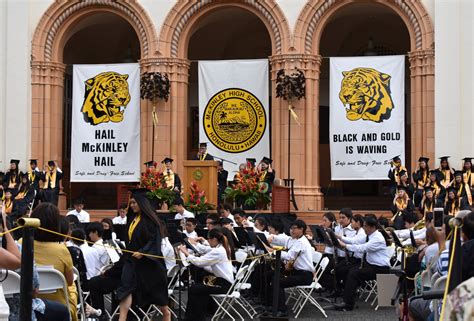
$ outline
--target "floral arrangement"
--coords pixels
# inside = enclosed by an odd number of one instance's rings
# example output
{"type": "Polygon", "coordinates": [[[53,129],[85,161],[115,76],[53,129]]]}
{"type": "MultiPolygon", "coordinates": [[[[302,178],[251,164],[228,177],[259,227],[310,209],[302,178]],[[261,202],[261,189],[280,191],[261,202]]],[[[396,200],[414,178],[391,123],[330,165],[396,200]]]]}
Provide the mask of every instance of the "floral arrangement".
{"type": "Polygon", "coordinates": [[[165,177],[162,171],[158,171],[153,169],[148,169],[141,175],[140,182],[140,187],[146,188],[151,192],[148,192],[147,197],[151,199],[157,199],[159,203],[163,204],[164,203],[168,204],[169,208],[173,204],[176,194],[172,189],[167,187],[165,177]]]}
{"type": "Polygon", "coordinates": [[[305,92],[306,88],[305,83],[305,77],[303,71],[297,68],[295,69],[297,70],[289,75],[288,76],[282,68],[277,72],[276,87],[276,98],[280,97],[289,102],[288,108],[291,115],[298,125],[301,123],[298,120],[298,116],[294,110],[294,106],[292,106],[295,99],[299,100],[305,96],[305,92]]]}
{"type": "Polygon", "coordinates": [[[167,74],[158,72],[146,72],[141,75],[140,86],[140,97],[154,102],[158,99],[162,99],[168,101],[169,96],[170,92],[170,82],[167,74]]]}
{"type": "Polygon", "coordinates": [[[192,181],[190,187],[190,192],[188,196],[188,200],[186,201],[184,205],[186,209],[196,214],[208,213],[207,211],[215,209],[214,205],[207,202],[207,199],[204,191],[200,189],[195,181],[192,181]]]}
{"type": "Polygon", "coordinates": [[[239,205],[243,204],[248,207],[255,207],[257,206],[264,207],[271,202],[271,198],[267,192],[269,187],[267,183],[263,182],[259,182],[259,175],[254,167],[248,166],[243,171],[236,174],[236,184],[232,187],[227,187],[224,192],[223,195],[224,200],[236,202],[239,205]]]}

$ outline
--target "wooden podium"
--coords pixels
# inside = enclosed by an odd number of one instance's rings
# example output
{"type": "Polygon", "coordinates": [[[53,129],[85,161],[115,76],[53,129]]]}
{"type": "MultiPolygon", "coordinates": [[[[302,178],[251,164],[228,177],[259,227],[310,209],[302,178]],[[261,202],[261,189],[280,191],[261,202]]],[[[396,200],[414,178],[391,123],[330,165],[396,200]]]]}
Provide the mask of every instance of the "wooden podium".
{"type": "Polygon", "coordinates": [[[205,191],[206,196],[208,203],[212,204],[217,206],[218,201],[217,184],[217,167],[218,161],[213,161],[188,160],[183,162],[184,168],[184,174],[182,178],[182,189],[184,193],[186,200],[190,192],[190,185],[193,180],[197,184],[199,189],[205,191]]]}

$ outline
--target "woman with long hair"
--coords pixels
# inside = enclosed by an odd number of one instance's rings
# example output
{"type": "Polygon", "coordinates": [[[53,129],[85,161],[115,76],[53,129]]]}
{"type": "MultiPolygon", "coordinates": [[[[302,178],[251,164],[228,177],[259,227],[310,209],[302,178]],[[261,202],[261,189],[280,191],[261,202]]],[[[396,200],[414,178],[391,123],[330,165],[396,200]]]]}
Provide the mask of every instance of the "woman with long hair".
{"type": "Polygon", "coordinates": [[[210,247],[208,252],[202,256],[198,257],[190,254],[184,245],[180,247],[180,251],[183,252],[189,262],[198,267],[211,269],[214,276],[208,279],[213,281],[206,283],[192,285],[189,289],[185,320],[188,321],[202,321],[206,320],[206,308],[209,302],[210,294],[225,294],[229,289],[234,281],[233,271],[231,259],[231,253],[226,236],[218,229],[213,229],[209,231],[208,240],[210,247]]]}
{"type": "Polygon", "coordinates": [[[120,312],[119,321],[126,321],[129,309],[133,304],[137,306],[146,306],[152,304],[158,305],[162,313],[164,321],[171,321],[171,315],[168,309],[167,272],[161,249],[162,238],[161,231],[162,224],[157,217],[146,196],[148,190],[143,188],[133,189],[129,205],[129,209],[127,215],[127,236],[126,245],[128,251],[134,251],[134,254],[128,253],[124,253],[121,259],[123,264],[120,285],[116,292],[116,297],[120,302],[120,312]]]}
{"type": "Polygon", "coordinates": [[[429,168],[428,164],[429,158],[424,157],[420,157],[418,166],[417,170],[413,174],[413,179],[415,187],[414,202],[415,206],[419,207],[423,196],[424,188],[429,182],[429,168]]]}
{"type": "Polygon", "coordinates": [[[391,210],[394,216],[392,218],[393,225],[395,229],[404,229],[404,222],[403,218],[406,214],[413,213],[414,209],[414,205],[406,191],[406,187],[399,185],[397,188],[397,193],[395,197],[391,206],[391,210]]]}

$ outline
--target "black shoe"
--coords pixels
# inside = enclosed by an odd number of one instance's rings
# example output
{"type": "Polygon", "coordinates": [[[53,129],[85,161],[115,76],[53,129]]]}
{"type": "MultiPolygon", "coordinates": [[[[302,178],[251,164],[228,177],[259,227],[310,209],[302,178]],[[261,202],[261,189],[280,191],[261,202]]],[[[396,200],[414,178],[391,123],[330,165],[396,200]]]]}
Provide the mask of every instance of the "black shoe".
{"type": "Polygon", "coordinates": [[[335,298],[340,297],[342,296],[342,292],[335,290],[337,291],[332,291],[326,296],[329,298],[335,298]]]}
{"type": "Polygon", "coordinates": [[[335,304],[335,310],[340,311],[351,311],[355,308],[354,307],[353,305],[350,305],[346,303],[342,303],[338,304],[335,304]]]}
{"type": "Polygon", "coordinates": [[[319,288],[315,289],[315,290],[314,292],[319,294],[327,291],[327,289],[323,287],[319,288]]]}

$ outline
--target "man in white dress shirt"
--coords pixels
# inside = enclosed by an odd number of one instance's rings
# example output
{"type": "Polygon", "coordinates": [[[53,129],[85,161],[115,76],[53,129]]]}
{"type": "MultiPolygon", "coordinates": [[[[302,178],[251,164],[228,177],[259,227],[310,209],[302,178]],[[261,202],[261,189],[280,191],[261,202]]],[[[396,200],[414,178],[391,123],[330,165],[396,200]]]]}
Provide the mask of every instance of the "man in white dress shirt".
{"type": "Polygon", "coordinates": [[[226,203],[222,205],[221,205],[219,213],[222,219],[223,218],[227,218],[231,220],[232,220],[232,222],[233,226],[237,226],[236,225],[233,214],[231,213],[232,211],[232,206],[226,203]]]}
{"type": "Polygon", "coordinates": [[[122,204],[118,210],[118,216],[114,217],[112,220],[113,224],[121,225],[125,225],[127,223],[127,219],[126,214],[127,216],[127,211],[128,205],[126,204],[122,204]]]}
{"type": "MultiPolygon", "coordinates": [[[[100,266],[101,266],[97,250],[93,247],[89,246],[85,241],[86,237],[84,230],[80,228],[77,228],[72,231],[71,236],[75,239],[71,239],[73,243],[80,248],[83,254],[84,260],[87,270],[87,280],[89,280],[93,277],[98,275],[100,271],[100,266]]],[[[86,280],[83,281],[87,284],[86,280]]]]}
{"type": "Polygon", "coordinates": [[[89,223],[90,221],[90,215],[84,209],[83,211],[84,205],[84,203],[82,199],[78,198],[79,199],[74,200],[73,204],[74,210],[69,211],[66,215],[72,215],[76,216],[81,223],[89,223]]]}
{"type": "MultiPolygon", "coordinates": [[[[339,225],[335,226],[335,231],[336,236],[345,237],[353,237],[356,235],[356,231],[352,228],[351,224],[351,220],[353,216],[352,209],[348,208],[342,208],[339,213],[339,221],[338,219],[339,225]]],[[[346,251],[340,249],[336,249],[337,259],[337,263],[341,262],[346,260],[346,251]]]]}
{"type": "Polygon", "coordinates": [[[364,254],[362,260],[362,268],[358,267],[353,267],[349,272],[346,278],[346,280],[343,297],[344,303],[335,305],[337,310],[348,311],[354,308],[356,293],[357,288],[361,285],[363,281],[375,280],[377,274],[389,273],[390,267],[390,257],[386,248],[387,246],[386,241],[382,234],[378,230],[378,223],[376,218],[371,216],[365,217],[364,228],[366,235],[366,242],[362,244],[347,244],[343,241],[339,241],[341,246],[352,252],[363,252],[364,254]]]}
{"type": "Polygon", "coordinates": [[[194,218],[195,216],[194,214],[188,211],[184,208],[184,202],[182,198],[181,197],[177,197],[179,198],[175,199],[174,204],[176,211],[177,212],[174,218],[175,220],[187,218],[194,218]]]}
{"type": "MultiPolygon", "coordinates": [[[[285,296],[285,288],[287,288],[302,285],[307,285],[311,284],[315,270],[312,260],[312,254],[314,250],[305,235],[307,226],[305,222],[301,220],[295,220],[291,225],[290,230],[291,238],[288,243],[288,251],[281,251],[281,258],[283,262],[294,261],[293,270],[287,272],[288,274],[280,279],[278,302],[278,312],[277,317],[285,317],[288,315],[285,296]]],[[[269,305],[273,304],[271,298],[267,298],[267,304],[269,305]]],[[[273,297],[273,290],[268,292],[273,297]]]]}
{"type": "Polygon", "coordinates": [[[103,225],[99,222],[93,222],[88,225],[87,230],[88,235],[90,240],[95,243],[91,246],[97,250],[98,255],[100,264],[99,262],[98,270],[102,269],[102,268],[110,263],[110,259],[102,239],[103,229],[103,225]]]}

